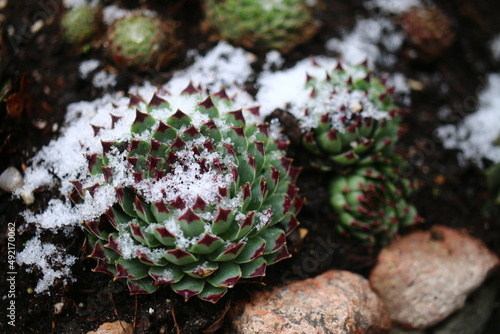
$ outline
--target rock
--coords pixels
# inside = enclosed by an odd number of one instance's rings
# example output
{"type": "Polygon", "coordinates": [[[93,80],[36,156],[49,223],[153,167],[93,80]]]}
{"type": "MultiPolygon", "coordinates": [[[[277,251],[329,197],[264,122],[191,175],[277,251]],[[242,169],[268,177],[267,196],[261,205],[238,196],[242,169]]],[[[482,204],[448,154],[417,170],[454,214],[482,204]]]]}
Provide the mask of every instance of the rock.
{"type": "Polygon", "coordinates": [[[3,171],[0,176],[0,188],[5,191],[8,192],[12,192],[17,188],[23,185],[23,177],[21,173],[14,167],[9,167],[3,171]]]}
{"type": "Polygon", "coordinates": [[[495,297],[498,290],[498,280],[493,280],[482,286],[469,297],[464,307],[456,313],[448,318],[435,329],[434,328],[433,334],[482,334],[495,305],[495,297]]]}
{"type": "Polygon", "coordinates": [[[133,334],[133,328],[131,325],[126,322],[122,321],[115,321],[115,322],[102,324],[95,332],[89,332],[86,334],[133,334]]]}
{"type": "Polygon", "coordinates": [[[482,242],[467,235],[443,226],[435,226],[429,231],[418,231],[396,241],[381,251],[378,259],[378,263],[372,271],[370,278],[370,282],[372,286],[386,304],[392,320],[404,328],[413,329],[423,329],[438,323],[455,311],[463,307],[467,297],[472,291],[479,287],[485,279],[500,263],[498,257],[487,249],[482,242]]]}
{"type": "Polygon", "coordinates": [[[365,333],[389,333],[391,326],[388,314],[383,304],[370,288],[367,280],[356,274],[344,271],[329,271],[319,276],[301,281],[292,282],[279,287],[258,293],[247,303],[242,306],[233,322],[236,333],[277,333],[288,334],[365,333]]]}

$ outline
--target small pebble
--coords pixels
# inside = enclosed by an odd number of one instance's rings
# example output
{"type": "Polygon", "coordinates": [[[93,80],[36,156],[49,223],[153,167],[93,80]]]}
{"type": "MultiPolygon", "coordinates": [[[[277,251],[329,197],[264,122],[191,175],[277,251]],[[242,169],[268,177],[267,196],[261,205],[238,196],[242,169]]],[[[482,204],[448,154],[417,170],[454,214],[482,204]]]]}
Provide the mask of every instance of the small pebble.
{"type": "Polygon", "coordinates": [[[8,167],[0,176],[0,188],[5,191],[8,192],[12,192],[17,188],[18,188],[23,185],[23,177],[21,173],[14,167],[8,167]]]}
{"type": "Polygon", "coordinates": [[[54,314],[59,315],[57,314],[61,314],[64,307],[64,302],[61,302],[54,304],[54,314]]]}
{"type": "Polygon", "coordinates": [[[26,205],[30,205],[34,203],[35,199],[34,195],[32,191],[30,191],[23,190],[20,195],[23,200],[23,201],[26,205]]]}

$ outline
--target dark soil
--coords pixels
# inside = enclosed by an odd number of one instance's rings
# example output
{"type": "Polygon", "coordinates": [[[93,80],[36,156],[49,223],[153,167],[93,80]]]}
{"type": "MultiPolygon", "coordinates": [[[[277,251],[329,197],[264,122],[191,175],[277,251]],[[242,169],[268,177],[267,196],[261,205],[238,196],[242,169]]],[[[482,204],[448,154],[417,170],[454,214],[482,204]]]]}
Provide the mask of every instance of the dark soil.
{"type": "MultiPolygon", "coordinates": [[[[85,235],[78,230],[70,240],[63,235],[44,234],[42,238],[65,248],[79,259],[73,267],[73,276],[79,279],[65,286],[59,281],[46,295],[29,294],[28,289],[33,288],[39,276],[37,272],[27,273],[18,267],[16,279],[16,333],[85,333],[98,327],[101,323],[121,319],[133,324],[137,333],[213,333],[221,326],[217,333],[230,333],[231,314],[241,299],[249,296],[264,285],[276,285],[286,281],[312,277],[333,268],[350,270],[366,276],[376,261],[377,250],[368,251],[352,240],[346,240],[334,233],[331,224],[336,219],[328,204],[324,178],[305,168],[298,184],[308,201],[300,215],[301,227],[288,240],[295,256],[268,269],[268,274],[262,281],[240,284],[215,305],[194,299],[186,303],[169,289],[161,289],[153,295],[131,296],[121,280],[114,282],[104,275],[91,273],[95,261],[86,258],[80,251],[85,235]],[[54,304],[64,302],[63,312],[55,315],[54,304]],[[302,239],[300,231],[308,234],[302,239]]],[[[405,119],[405,133],[398,148],[406,158],[408,175],[420,181],[422,186],[412,199],[426,222],[415,228],[425,229],[436,223],[465,230],[484,241],[490,249],[500,255],[500,221],[497,214],[483,210],[489,195],[482,171],[474,167],[460,167],[456,158],[456,152],[445,150],[433,132],[443,121],[437,117],[441,106],[450,106],[451,112],[446,122],[457,123],[467,114],[475,110],[478,94],[484,84],[487,73],[500,70],[500,64],[493,61],[487,43],[500,32],[500,3],[496,0],[436,0],[437,5],[450,17],[457,36],[455,43],[439,58],[431,62],[412,59],[409,44],[399,52],[396,70],[423,84],[423,90],[413,90],[411,112],[405,119]]],[[[96,58],[104,60],[104,65],[119,73],[117,89],[126,92],[130,85],[146,79],[162,83],[168,81],[170,71],[189,65],[187,58],[181,57],[163,72],[140,72],[115,69],[103,56],[98,43],[84,54],[62,41],[59,31],[59,18],[62,12],[61,0],[10,0],[1,15],[2,27],[1,49],[2,61],[1,84],[12,81],[11,99],[0,103],[0,172],[10,165],[22,170],[29,164],[29,160],[39,148],[58,136],[67,104],[82,100],[92,100],[102,95],[103,91],[92,86],[91,80],[82,80],[78,74],[78,66],[82,60],[96,58]],[[42,28],[33,34],[30,29],[40,19],[43,23],[42,28]]],[[[356,17],[369,17],[360,0],[325,0],[324,10],[318,14],[323,21],[323,27],[319,35],[310,42],[297,48],[285,57],[287,66],[312,55],[334,55],[324,49],[325,41],[354,26],[356,17]]],[[[166,1],[142,0],[141,5],[180,21],[179,35],[189,48],[196,48],[205,53],[214,43],[200,29],[201,9],[197,0],[166,1]]],[[[14,222],[19,230],[16,241],[18,252],[34,233],[33,229],[25,225],[19,213],[26,209],[25,204],[6,193],[0,193],[1,296],[7,295],[7,223],[14,222]]],[[[41,211],[52,197],[61,196],[48,188],[36,192],[36,202],[28,208],[34,211],[41,211]]],[[[500,295],[485,334],[500,333],[500,295]]],[[[299,166],[304,159],[292,144],[290,154],[299,166]]],[[[4,317],[0,322],[0,332],[13,332],[4,317]]],[[[137,1],[114,1],[127,8],[138,7],[137,1]]],[[[276,112],[286,124],[294,125],[284,113],[276,112]]],[[[293,125],[284,130],[293,138],[293,125]]],[[[261,56],[254,68],[260,69],[263,63],[261,56]]],[[[2,305],[2,315],[7,306],[2,305]]]]}

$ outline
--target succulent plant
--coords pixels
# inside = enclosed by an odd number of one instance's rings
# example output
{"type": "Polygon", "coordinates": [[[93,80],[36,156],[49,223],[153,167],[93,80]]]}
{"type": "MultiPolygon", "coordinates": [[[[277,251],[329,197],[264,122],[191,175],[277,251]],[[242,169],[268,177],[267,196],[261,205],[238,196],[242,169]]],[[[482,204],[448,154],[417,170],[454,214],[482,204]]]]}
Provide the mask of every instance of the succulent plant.
{"type": "Polygon", "coordinates": [[[273,49],[286,53],[298,45],[307,41],[315,35],[318,30],[319,24],[314,19],[312,9],[305,0],[206,0],[205,5],[205,14],[208,24],[216,29],[221,38],[241,46],[258,51],[267,51],[273,49]]]}
{"type": "Polygon", "coordinates": [[[102,141],[102,153],[88,154],[88,176],[73,182],[74,190],[68,195],[75,204],[84,202],[100,192],[110,191],[116,195],[116,201],[99,217],[85,220],[83,224],[89,235],[83,249],[99,262],[94,271],[110,274],[116,279],[125,278],[132,294],[152,293],[161,285],[168,285],[187,300],[194,295],[205,301],[216,302],[240,279],[264,276],[268,265],[289,257],[285,238],[298,224],[296,215],[303,204],[294,183],[299,171],[282,153],[286,143],[270,138],[268,125],[247,123],[241,109],[234,110],[224,90],[213,95],[205,96],[191,84],[176,99],[184,98],[188,107],[182,110],[172,108],[170,103],[156,94],[147,105],[138,97],[132,97],[130,105],[136,112],[129,141],[102,141]]]}
{"type": "Polygon", "coordinates": [[[415,184],[398,176],[396,169],[384,165],[378,168],[374,167],[360,167],[345,175],[337,175],[330,182],[330,203],[337,214],[340,222],[336,227],[339,232],[362,240],[366,246],[383,245],[398,235],[400,228],[421,222],[422,218],[418,215],[414,206],[407,203],[405,197],[415,188],[415,184]]]}
{"type": "Polygon", "coordinates": [[[78,45],[89,41],[96,33],[99,29],[102,19],[102,13],[100,7],[86,5],[82,5],[77,7],[69,9],[64,13],[61,19],[61,25],[63,36],[68,42],[78,45]]]}
{"type": "Polygon", "coordinates": [[[143,12],[133,12],[115,21],[108,29],[107,33],[106,52],[109,58],[113,60],[116,65],[123,67],[132,67],[142,70],[146,70],[149,66],[156,70],[165,66],[177,57],[182,45],[175,35],[175,23],[170,20],[163,20],[143,12]]]}
{"type": "Polygon", "coordinates": [[[327,72],[324,80],[307,75],[306,87],[308,95],[303,101],[290,106],[291,112],[297,116],[303,131],[302,144],[313,154],[312,165],[323,170],[334,171],[329,187],[330,203],[338,217],[339,223],[335,225],[339,232],[363,240],[368,247],[384,244],[396,235],[401,227],[411,225],[421,220],[413,206],[408,204],[405,198],[414,187],[414,183],[401,177],[395,167],[400,164],[400,157],[394,152],[394,147],[399,137],[401,117],[405,111],[395,105],[393,98],[394,88],[387,86],[385,80],[376,77],[368,68],[366,63],[352,66],[344,65],[339,63],[333,71],[327,72]]]}
{"type": "Polygon", "coordinates": [[[444,52],[455,40],[456,35],[451,21],[440,9],[435,6],[422,6],[413,7],[406,13],[402,16],[402,25],[409,42],[416,50],[420,58],[425,61],[431,61],[441,56],[444,52]]]}
{"type": "Polygon", "coordinates": [[[400,130],[400,121],[403,110],[395,105],[393,99],[394,88],[389,88],[385,85],[385,81],[374,76],[365,64],[349,67],[339,63],[335,70],[327,73],[326,78],[321,80],[310,76],[307,77],[306,88],[311,93],[307,100],[295,114],[302,114],[301,120],[304,133],[303,138],[303,145],[316,156],[315,165],[327,170],[336,166],[340,168],[357,165],[366,166],[385,159],[392,153],[394,145],[398,138],[400,130]]]}

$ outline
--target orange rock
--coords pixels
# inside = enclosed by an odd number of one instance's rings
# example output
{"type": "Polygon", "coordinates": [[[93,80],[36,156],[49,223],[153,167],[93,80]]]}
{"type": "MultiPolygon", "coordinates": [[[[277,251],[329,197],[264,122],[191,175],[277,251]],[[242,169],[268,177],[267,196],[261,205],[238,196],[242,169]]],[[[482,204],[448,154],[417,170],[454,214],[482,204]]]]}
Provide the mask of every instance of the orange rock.
{"type": "Polygon", "coordinates": [[[332,270],[314,278],[289,283],[283,286],[261,292],[254,296],[251,301],[241,306],[241,310],[233,322],[235,333],[277,333],[288,334],[364,333],[389,333],[391,326],[387,311],[381,301],[370,288],[367,280],[360,276],[346,271],[336,271],[332,270]]]}

